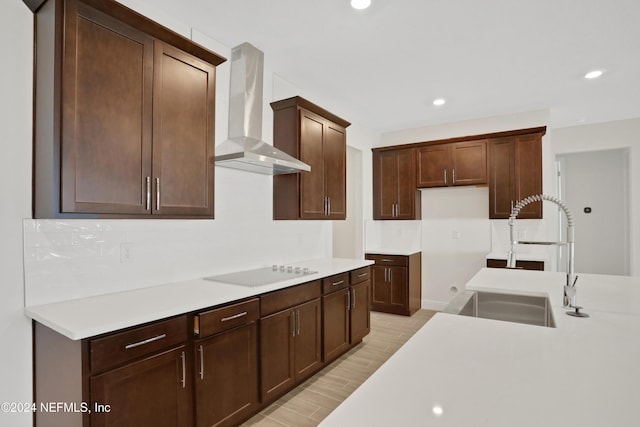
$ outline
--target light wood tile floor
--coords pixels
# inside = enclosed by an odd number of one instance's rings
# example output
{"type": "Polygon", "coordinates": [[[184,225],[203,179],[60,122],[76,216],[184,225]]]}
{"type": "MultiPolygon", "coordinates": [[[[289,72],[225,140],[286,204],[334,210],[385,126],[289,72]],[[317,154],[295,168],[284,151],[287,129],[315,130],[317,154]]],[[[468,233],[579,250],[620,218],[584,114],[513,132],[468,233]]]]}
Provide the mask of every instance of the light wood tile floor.
{"type": "Polygon", "coordinates": [[[316,426],[375,371],[437,312],[428,310],[421,310],[410,317],[371,312],[371,332],[361,343],[339,358],[314,376],[303,383],[243,424],[243,427],[295,427],[316,426]]]}

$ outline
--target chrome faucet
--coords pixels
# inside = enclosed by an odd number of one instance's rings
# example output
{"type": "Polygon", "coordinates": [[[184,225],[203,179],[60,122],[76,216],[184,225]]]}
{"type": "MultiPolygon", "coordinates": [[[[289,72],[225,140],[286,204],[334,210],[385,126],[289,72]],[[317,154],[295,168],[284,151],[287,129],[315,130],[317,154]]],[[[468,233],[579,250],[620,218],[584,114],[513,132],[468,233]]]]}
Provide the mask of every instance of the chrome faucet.
{"type": "Polygon", "coordinates": [[[587,314],[580,312],[581,307],[576,305],[576,290],[575,286],[578,278],[575,273],[574,264],[574,221],[572,213],[564,203],[558,199],[552,196],[541,194],[528,197],[518,202],[513,207],[509,219],[510,235],[511,247],[508,253],[507,268],[516,268],[516,261],[515,246],[519,244],[567,246],[568,249],[566,282],[564,286],[563,301],[563,306],[573,308],[574,310],[566,313],[577,317],[588,317],[587,314]],[[552,202],[561,208],[567,218],[567,231],[566,242],[522,241],[517,240],[515,236],[515,220],[522,208],[530,203],[544,200],[552,202]]]}

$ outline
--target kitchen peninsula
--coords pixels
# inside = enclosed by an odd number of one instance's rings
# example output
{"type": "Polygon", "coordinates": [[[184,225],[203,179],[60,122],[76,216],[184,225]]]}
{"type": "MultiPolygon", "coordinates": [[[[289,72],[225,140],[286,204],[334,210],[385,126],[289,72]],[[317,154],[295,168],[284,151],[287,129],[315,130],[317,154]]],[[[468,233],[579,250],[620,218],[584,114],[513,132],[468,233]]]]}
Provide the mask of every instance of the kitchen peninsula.
{"type": "Polygon", "coordinates": [[[232,426],[241,423],[361,341],[369,332],[370,260],[324,258],[288,265],[267,267],[263,275],[279,276],[267,284],[235,284],[222,280],[230,275],[215,276],[220,281],[197,279],[109,294],[26,307],[24,313],[34,321],[35,401],[76,403],[81,411],[35,412],[38,426],[120,426],[163,425],[232,426]],[[81,410],[97,406],[110,409],[105,411],[81,410]],[[289,271],[302,273],[292,278],[289,271]]]}
{"type": "Polygon", "coordinates": [[[339,407],[323,421],[322,426],[366,425],[371,426],[508,426],[628,426],[637,424],[637,385],[640,380],[640,369],[637,362],[640,351],[640,278],[618,276],[579,274],[576,297],[590,318],[577,318],[565,315],[562,300],[563,273],[484,268],[465,285],[467,289],[549,296],[557,327],[551,328],[440,313],[436,315],[339,407]]]}

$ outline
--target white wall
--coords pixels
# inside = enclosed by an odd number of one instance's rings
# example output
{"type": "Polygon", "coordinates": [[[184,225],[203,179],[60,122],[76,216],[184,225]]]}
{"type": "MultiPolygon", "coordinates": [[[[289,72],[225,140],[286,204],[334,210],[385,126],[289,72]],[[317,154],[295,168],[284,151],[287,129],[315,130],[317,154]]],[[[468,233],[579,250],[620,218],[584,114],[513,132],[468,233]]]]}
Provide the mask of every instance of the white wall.
{"type": "MultiPolygon", "coordinates": [[[[20,0],[4,1],[0,18],[0,50],[5,58],[0,75],[0,126],[2,133],[0,140],[0,194],[2,198],[0,213],[0,265],[1,276],[0,295],[0,340],[2,347],[0,354],[0,377],[2,381],[0,388],[0,402],[32,402],[31,379],[31,323],[23,314],[24,295],[23,287],[22,219],[30,215],[31,203],[31,165],[32,57],[33,41],[32,14],[20,0]]],[[[31,426],[32,414],[0,413],[0,426],[31,426]]]]}
{"type": "Polygon", "coordinates": [[[553,148],[554,154],[572,153],[608,149],[629,148],[630,204],[631,232],[631,262],[630,275],[640,275],[640,118],[634,119],[556,129],[553,132],[553,148]]]}

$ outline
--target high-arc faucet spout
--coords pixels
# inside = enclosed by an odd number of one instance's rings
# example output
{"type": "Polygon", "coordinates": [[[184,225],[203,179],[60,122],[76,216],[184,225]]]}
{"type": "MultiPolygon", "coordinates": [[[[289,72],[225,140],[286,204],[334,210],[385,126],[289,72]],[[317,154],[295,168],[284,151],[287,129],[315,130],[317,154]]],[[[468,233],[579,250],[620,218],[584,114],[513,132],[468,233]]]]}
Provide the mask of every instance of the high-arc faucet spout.
{"type": "Polygon", "coordinates": [[[512,268],[516,268],[516,263],[515,246],[519,244],[552,245],[558,245],[567,246],[568,250],[567,259],[567,267],[566,282],[564,286],[563,305],[566,307],[576,308],[576,284],[577,278],[574,267],[574,221],[572,213],[566,205],[558,199],[552,196],[541,194],[528,197],[520,201],[513,206],[509,220],[511,247],[508,254],[507,267],[512,268]],[[515,220],[523,207],[531,203],[544,200],[549,201],[559,206],[564,213],[567,219],[567,234],[565,242],[519,241],[515,236],[515,220]]]}

